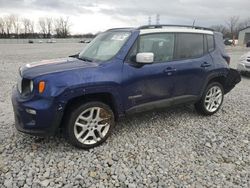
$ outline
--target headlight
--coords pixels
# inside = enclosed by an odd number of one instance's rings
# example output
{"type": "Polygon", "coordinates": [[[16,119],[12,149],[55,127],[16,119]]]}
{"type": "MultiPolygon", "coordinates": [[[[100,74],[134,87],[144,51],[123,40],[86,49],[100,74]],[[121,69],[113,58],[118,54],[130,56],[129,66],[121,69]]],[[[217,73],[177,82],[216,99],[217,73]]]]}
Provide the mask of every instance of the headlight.
{"type": "Polygon", "coordinates": [[[30,82],[30,92],[32,92],[34,87],[34,84],[32,80],[30,82]]]}
{"type": "Polygon", "coordinates": [[[33,81],[29,79],[21,78],[22,79],[18,80],[18,82],[17,86],[19,91],[22,96],[26,97],[30,95],[33,91],[34,87],[34,85],[33,81]]]}
{"type": "Polygon", "coordinates": [[[20,74],[18,74],[17,83],[17,87],[19,92],[22,93],[22,78],[20,74]]]}
{"type": "Polygon", "coordinates": [[[22,95],[25,96],[29,96],[33,90],[33,81],[28,79],[23,79],[22,84],[22,95]]]}

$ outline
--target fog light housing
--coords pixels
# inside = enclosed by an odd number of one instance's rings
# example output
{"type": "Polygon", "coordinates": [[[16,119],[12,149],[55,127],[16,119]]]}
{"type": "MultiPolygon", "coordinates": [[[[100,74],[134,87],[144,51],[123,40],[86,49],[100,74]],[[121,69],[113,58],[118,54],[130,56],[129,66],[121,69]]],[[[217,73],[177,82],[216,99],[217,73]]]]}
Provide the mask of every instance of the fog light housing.
{"type": "Polygon", "coordinates": [[[36,111],[32,109],[26,109],[26,112],[33,115],[36,115],[36,111]]]}

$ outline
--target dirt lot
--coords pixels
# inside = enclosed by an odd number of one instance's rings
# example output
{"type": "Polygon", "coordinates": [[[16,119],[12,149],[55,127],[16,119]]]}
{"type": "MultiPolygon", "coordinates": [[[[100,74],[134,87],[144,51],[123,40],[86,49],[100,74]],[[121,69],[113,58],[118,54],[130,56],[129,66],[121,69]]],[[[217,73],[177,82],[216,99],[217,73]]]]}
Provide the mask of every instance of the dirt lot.
{"type": "MultiPolygon", "coordinates": [[[[63,57],[77,53],[83,48],[83,44],[38,44],[10,45],[4,44],[0,45],[0,180],[0,187],[91,187],[167,187],[171,186],[184,187],[193,186],[218,187],[250,187],[250,110],[249,106],[250,98],[250,78],[243,77],[241,82],[233,91],[226,95],[222,109],[212,117],[203,117],[197,114],[192,106],[183,106],[134,116],[119,122],[112,135],[105,144],[89,151],[78,150],[70,145],[60,136],[43,140],[17,132],[14,127],[14,120],[10,98],[12,87],[15,83],[18,67],[28,62],[36,61],[44,59],[63,57]]],[[[235,67],[239,57],[248,49],[236,47],[227,49],[232,58],[230,66],[235,67]]]]}

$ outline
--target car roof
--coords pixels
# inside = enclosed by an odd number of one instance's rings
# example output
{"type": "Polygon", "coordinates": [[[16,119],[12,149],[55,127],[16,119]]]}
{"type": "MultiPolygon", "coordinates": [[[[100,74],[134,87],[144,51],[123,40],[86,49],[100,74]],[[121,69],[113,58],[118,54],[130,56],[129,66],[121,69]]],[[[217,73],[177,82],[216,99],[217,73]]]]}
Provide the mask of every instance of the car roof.
{"type": "Polygon", "coordinates": [[[172,32],[177,33],[191,33],[208,34],[213,35],[213,31],[203,30],[198,29],[186,28],[170,27],[172,28],[167,28],[151,29],[146,29],[140,30],[140,34],[158,33],[167,33],[165,32],[174,33],[172,32]]]}
{"type": "Polygon", "coordinates": [[[159,33],[171,32],[190,33],[195,33],[208,34],[212,35],[214,34],[213,30],[208,28],[196,26],[182,25],[145,25],[147,26],[143,26],[136,28],[115,28],[107,30],[109,31],[130,31],[139,30],[140,34],[159,33]]]}

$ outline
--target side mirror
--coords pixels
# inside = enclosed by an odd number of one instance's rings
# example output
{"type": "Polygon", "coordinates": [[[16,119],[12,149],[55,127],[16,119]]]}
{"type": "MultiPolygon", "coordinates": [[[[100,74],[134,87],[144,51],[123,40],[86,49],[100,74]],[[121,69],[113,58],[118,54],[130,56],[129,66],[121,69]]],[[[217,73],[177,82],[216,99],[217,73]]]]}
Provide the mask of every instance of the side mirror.
{"type": "Polygon", "coordinates": [[[146,64],[150,64],[154,62],[154,53],[148,52],[146,53],[137,53],[136,58],[136,62],[139,63],[146,64]]]}

